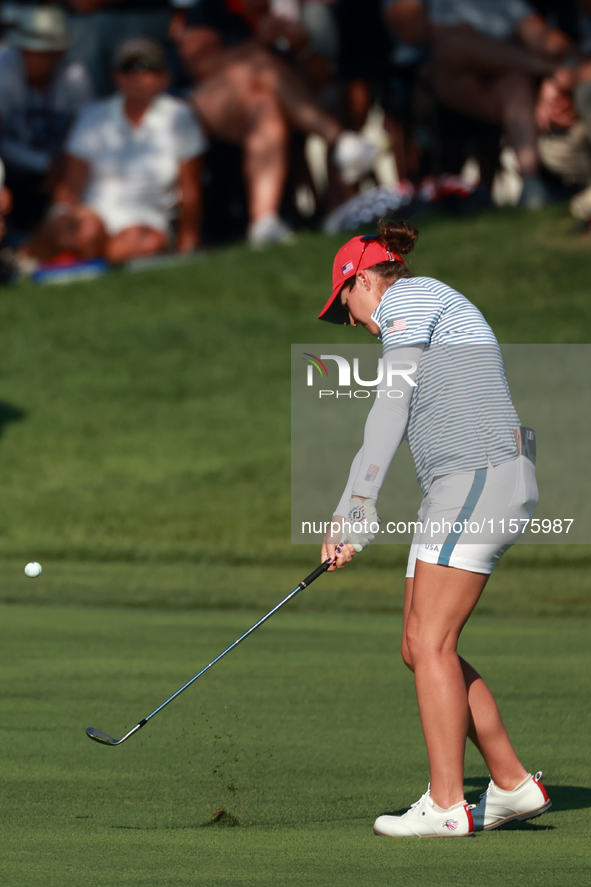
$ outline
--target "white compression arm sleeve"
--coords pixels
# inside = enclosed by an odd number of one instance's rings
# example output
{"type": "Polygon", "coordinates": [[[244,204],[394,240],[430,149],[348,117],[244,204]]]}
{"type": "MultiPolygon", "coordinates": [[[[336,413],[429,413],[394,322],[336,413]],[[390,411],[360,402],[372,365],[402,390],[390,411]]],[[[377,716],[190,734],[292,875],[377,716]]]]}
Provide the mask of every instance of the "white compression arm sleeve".
{"type": "Polygon", "coordinates": [[[348,513],[350,508],[349,501],[352,495],[353,484],[358,474],[363,452],[363,446],[355,456],[351,466],[347,483],[338,505],[333,514],[345,517],[348,513]]]}
{"type": "MultiPolygon", "coordinates": [[[[349,500],[354,495],[376,499],[395,453],[405,434],[412,395],[414,388],[405,381],[401,381],[399,376],[393,376],[389,386],[386,360],[406,367],[413,362],[417,368],[424,346],[423,344],[402,347],[388,352],[384,362],[384,384],[379,386],[376,392],[376,399],[366,421],[363,446],[353,461],[345,490],[334,513],[340,515],[346,515],[349,510],[349,500]],[[389,392],[401,392],[403,396],[393,397],[389,396],[389,392]]],[[[416,369],[411,375],[416,382],[417,376],[416,369]]]]}

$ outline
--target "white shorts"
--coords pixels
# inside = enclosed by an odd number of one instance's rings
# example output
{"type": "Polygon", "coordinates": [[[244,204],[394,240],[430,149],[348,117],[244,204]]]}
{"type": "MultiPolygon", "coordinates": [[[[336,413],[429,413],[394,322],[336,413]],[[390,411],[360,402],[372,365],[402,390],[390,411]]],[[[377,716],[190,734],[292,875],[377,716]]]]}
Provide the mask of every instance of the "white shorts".
{"type": "Polygon", "coordinates": [[[124,203],[115,200],[105,201],[94,201],[90,200],[86,203],[101,219],[109,236],[114,236],[129,228],[139,226],[151,228],[165,233],[170,236],[171,226],[171,211],[165,212],[161,208],[131,201],[124,203]]]}
{"type": "Polygon", "coordinates": [[[411,545],[406,576],[414,577],[416,560],[457,568],[472,572],[490,574],[500,558],[521,535],[538,502],[538,491],[534,464],[523,455],[495,466],[435,477],[432,482],[418,512],[418,525],[411,545]]]}

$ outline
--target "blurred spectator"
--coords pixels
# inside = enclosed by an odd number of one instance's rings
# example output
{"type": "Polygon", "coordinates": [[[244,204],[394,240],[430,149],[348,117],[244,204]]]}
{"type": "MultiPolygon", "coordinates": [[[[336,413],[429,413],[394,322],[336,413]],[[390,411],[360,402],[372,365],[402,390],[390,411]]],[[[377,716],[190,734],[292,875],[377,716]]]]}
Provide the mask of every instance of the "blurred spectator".
{"type": "Polygon", "coordinates": [[[582,188],[573,198],[570,204],[572,215],[587,223],[591,218],[591,63],[587,62],[579,68],[560,68],[553,77],[545,80],[541,87],[536,110],[537,121],[541,131],[539,142],[540,155],[545,166],[552,172],[560,177],[565,184],[582,188]]]}
{"type": "Polygon", "coordinates": [[[12,196],[9,190],[5,185],[5,170],[2,162],[0,159],[0,241],[2,240],[6,232],[6,228],[5,217],[10,210],[12,205],[12,196]]]}
{"type": "Polygon", "coordinates": [[[442,104],[435,92],[432,80],[431,37],[427,2],[423,0],[383,0],[384,18],[395,41],[391,56],[393,68],[389,78],[389,113],[385,122],[393,138],[396,161],[401,178],[407,178],[414,184],[421,182],[423,195],[431,194],[444,205],[462,211],[490,205],[492,184],[499,165],[501,126],[468,116],[442,104]],[[472,191],[457,179],[469,157],[476,159],[480,170],[480,184],[472,191]]]}
{"type": "Polygon", "coordinates": [[[66,16],[58,6],[23,8],[17,22],[7,35],[8,45],[0,48],[0,154],[6,167],[7,184],[14,196],[14,208],[8,218],[9,228],[26,233],[39,221],[49,204],[51,188],[57,177],[59,160],[67,131],[77,113],[83,109],[93,97],[90,82],[83,66],[63,59],[69,44],[66,16]]]}
{"type": "Polygon", "coordinates": [[[581,12],[586,3],[591,10],[591,3],[587,0],[528,0],[531,6],[552,26],[558,28],[570,37],[574,43],[578,43],[581,35],[581,12]]]}
{"type": "Polygon", "coordinates": [[[269,0],[202,0],[187,13],[185,32],[182,37],[181,52],[186,65],[198,86],[193,100],[206,129],[217,138],[242,146],[244,176],[247,184],[249,220],[248,239],[252,245],[290,240],[291,231],[278,214],[288,170],[290,126],[301,132],[318,134],[326,141],[344,180],[355,182],[373,166],[377,150],[353,132],[347,132],[336,118],[324,111],[313,98],[297,73],[268,46],[279,43],[296,49],[305,36],[300,25],[271,11],[269,0]]]}
{"type": "Polygon", "coordinates": [[[125,40],[138,36],[148,37],[162,42],[166,39],[172,12],[168,0],[65,0],[65,5],[71,10],[70,23],[72,38],[71,58],[83,62],[89,71],[97,96],[106,96],[113,92],[115,85],[112,78],[116,47],[125,40]]]}
{"type": "Polygon", "coordinates": [[[173,246],[172,222],[177,204],[176,249],[189,252],[199,245],[201,156],[206,148],[204,135],[189,106],[182,101],[164,93],[169,83],[162,46],[144,37],[125,41],[118,51],[114,79],[119,89],[116,95],[91,105],[76,123],[66,145],[65,172],[55,191],[56,201],[45,224],[26,248],[25,254],[38,260],[47,260],[64,251],[82,258],[102,256],[114,264],[152,255],[173,246]]]}
{"type": "Polygon", "coordinates": [[[364,4],[363,15],[359,14],[358,0],[337,0],[334,10],[339,36],[338,77],[346,86],[346,123],[357,131],[363,127],[370,109],[387,78],[390,65],[389,59],[391,48],[391,42],[381,14],[381,0],[367,0],[364,4]]]}
{"type": "MultiPolygon", "coordinates": [[[[0,159],[0,244],[6,232],[5,216],[10,211],[12,204],[12,197],[10,192],[5,186],[5,174],[4,165],[0,159]]],[[[6,254],[5,250],[0,249],[0,283],[5,283],[13,280],[13,267],[6,254]]]]}
{"type": "Polygon", "coordinates": [[[335,65],[339,49],[339,36],[333,10],[336,0],[303,0],[301,11],[302,22],[306,30],[309,43],[304,49],[305,54],[309,55],[314,51],[322,58],[328,60],[331,65],[335,65]]]}
{"type": "Polygon", "coordinates": [[[392,139],[399,179],[416,183],[426,174],[433,172],[432,155],[434,144],[432,133],[433,104],[431,88],[426,85],[430,38],[426,4],[421,0],[382,0],[382,13],[389,32],[391,41],[390,64],[381,102],[385,112],[385,126],[392,139]]]}
{"type": "Polygon", "coordinates": [[[430,0],[429,11],[433,37],[433,74],[436,91],[445,105],[463,114],[492,123],[501,123],[507,144],[515,150],[524,183],[520,206],[536,209],[546,201],[547,195],[539,174],[535,106],[537,78],[551,74],[572,47],[570,40],[562,31],[552,28],[525,0],[430,0]]]}

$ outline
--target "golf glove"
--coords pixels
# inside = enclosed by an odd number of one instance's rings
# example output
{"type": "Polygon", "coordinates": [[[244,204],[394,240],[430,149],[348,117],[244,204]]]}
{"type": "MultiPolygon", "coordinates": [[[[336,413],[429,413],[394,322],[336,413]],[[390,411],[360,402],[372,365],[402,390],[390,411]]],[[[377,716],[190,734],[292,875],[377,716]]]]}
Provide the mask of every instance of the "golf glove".
{"type": "Polygon", "coordinates": [[[344,524],[344,531],[340,543],[347,543],[352,545],[357,553],[368,547],[376,538],[381,520],[377,515],[375,498],[363,500],[353,496],[349,502],[349,511],[344,524]]]}

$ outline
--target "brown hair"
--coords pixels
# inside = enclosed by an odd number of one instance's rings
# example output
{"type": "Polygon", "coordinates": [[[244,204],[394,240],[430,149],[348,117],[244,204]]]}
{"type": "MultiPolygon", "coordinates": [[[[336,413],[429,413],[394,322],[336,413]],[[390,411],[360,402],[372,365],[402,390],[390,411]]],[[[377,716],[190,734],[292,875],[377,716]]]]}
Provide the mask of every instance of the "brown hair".
{"type": "MultiPolygon", "coordinates": [[[[387,213],[378,220],[378,234],[376,239],[390,252],[404,255],[411,252],[419,235],[419,230],[409,223],[395,219],[393,215],[387,213]]],[[[394,260],[381,262],[371,266],[366,270],[371,270],[377,273],[391,284],[399,279],[412,277],[411,271],[404,262],[394,260]]],[[[345,281],[341,291],[351,289],[355,281],[354,276],[345,281]]]]}
{"type": "MultiPolygon", "coordinates": [[[[378,220],[378,240],[388,251],[402,255],[410,253],[413,249],[419,234],[418,230],[410,223],[397,220],[390,214],[386,214],[378,220]]],[[[379,274],[385,279],[392,282],[397,279],[410,277],[411,273],[406,264],[397,260],[377,263],[369,269],[379,274]]]]}

